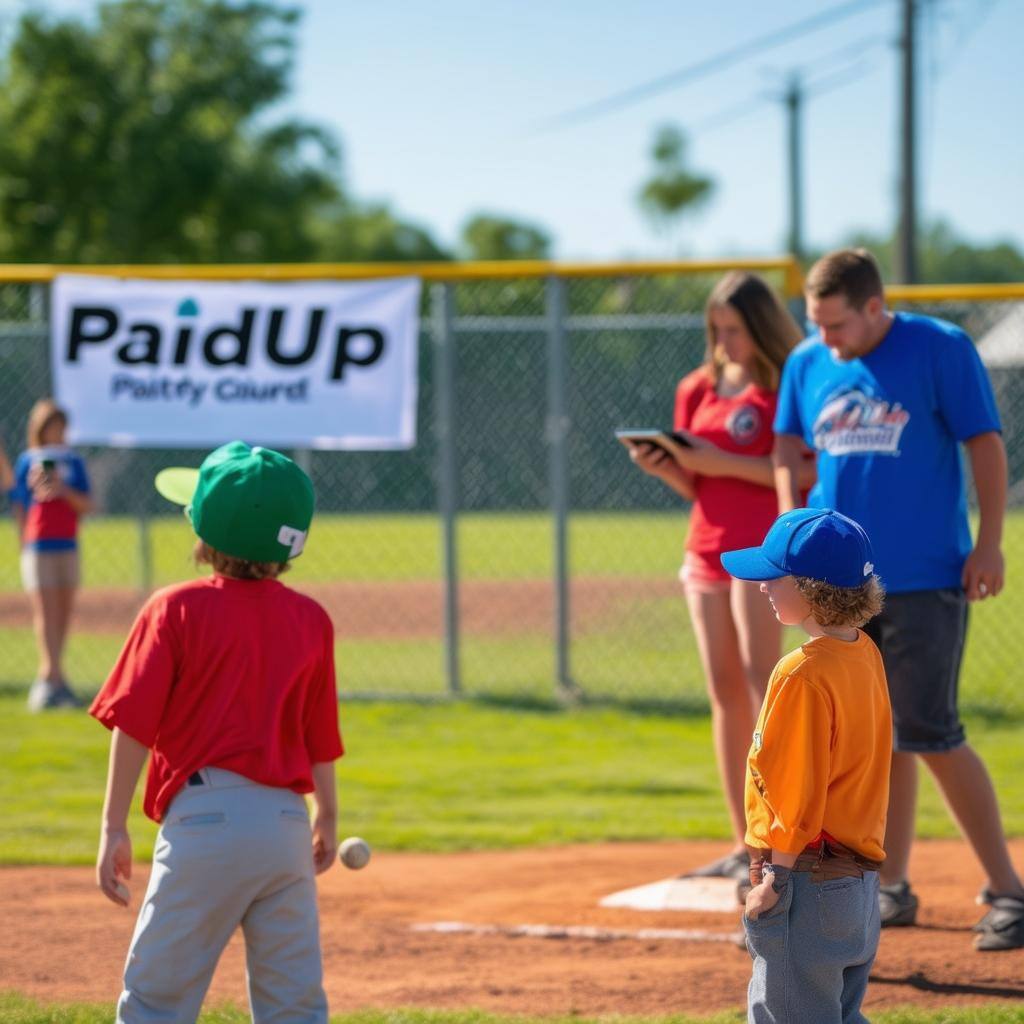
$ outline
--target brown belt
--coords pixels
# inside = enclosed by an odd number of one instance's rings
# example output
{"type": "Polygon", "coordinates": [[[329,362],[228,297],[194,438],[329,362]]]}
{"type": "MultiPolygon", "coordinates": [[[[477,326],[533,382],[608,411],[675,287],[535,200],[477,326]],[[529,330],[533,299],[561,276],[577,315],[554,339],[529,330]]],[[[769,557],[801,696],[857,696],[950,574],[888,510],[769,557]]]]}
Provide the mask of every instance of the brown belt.
{"type": "MultiPolygon", "coordinates": [[[[817,883],[847,877],[863,877],[864,871],[879,871],[883,862],[872,860],[833,840],[823,840],[818,848],[807,847],[798,857],[790,870],[810,873],[812,882],[817,883]]],[[[750,880],[752,885],[759,885],[763,877],[763,866],[766,862],[766,858],[752,857],[750,867],[750,880]]]]}

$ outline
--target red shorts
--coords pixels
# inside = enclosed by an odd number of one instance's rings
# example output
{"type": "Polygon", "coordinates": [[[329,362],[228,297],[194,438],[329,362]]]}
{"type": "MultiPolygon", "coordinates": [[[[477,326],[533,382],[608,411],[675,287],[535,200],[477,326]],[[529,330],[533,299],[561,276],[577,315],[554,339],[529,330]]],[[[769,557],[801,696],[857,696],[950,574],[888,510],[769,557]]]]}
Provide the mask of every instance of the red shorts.
{"type": "Polygon", "coordinates": [[[698,593],[711,593],[730,589],[732,578],[722,566],[719,555],[699,553],[687,550],[678,576],[686,589],[698,593]]]}

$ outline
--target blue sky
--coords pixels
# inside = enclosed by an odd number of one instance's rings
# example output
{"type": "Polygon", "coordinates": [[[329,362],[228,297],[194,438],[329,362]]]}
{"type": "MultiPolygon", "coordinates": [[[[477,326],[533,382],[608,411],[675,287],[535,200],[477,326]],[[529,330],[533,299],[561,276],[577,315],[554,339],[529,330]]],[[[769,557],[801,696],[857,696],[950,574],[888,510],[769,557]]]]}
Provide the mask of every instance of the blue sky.
{"type": "MultiPolygon", "coordinates": [[[[897,186],[898,4],[895,0],[863,0],[854,14],[694,82],[598,118],[544,132],[537,127],[552,117],[708,58],[840,4],[838,0],[789,0],[784,4],[737,0],[711,4],[690,0],[525,0],[501,4],[484,0],[305,0],[291,112],[329,127],[343,142],[346,184],[361,198],[383,200],[451,245],[468,215],[482,209],[538,222],[554,235],[556,256],[568,259],[769,254],[782,250],[786,228],[784,118],[777,96],[789,71],[801,68],[810,82],[847,81],[808,100],[804,125],[805,234],[811,245],[835,245],[856,227],[887,231],[895,219],[897,186]],[[650,170],[648,150],[657,125],[674,122],[691,131],[690,164],[716,180],[715,198],[671,240],[655,234],[639,212],[635,195],[650,170]]],[[[942,217],[978,242],[1008,237],[1024,248],[1024,134],[1018,129],[1024,101],[1024,63],[1020,59],[1024,6],[1021,0],[925,0],[920,39],[920,187],[922,219],[942,217]]],[[[92,0],[54,0],[41,6],[60,11],[90,11],[92,0]]],[[[25,5],[19,0],[0,0],[10,10],[25,5]]]]}

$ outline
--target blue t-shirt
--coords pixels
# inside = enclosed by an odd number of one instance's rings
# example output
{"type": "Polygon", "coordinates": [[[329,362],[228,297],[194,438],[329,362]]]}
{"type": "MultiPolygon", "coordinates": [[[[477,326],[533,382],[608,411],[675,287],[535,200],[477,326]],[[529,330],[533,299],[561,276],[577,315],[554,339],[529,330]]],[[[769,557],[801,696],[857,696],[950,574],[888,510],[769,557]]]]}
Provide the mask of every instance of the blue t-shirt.
{"type": "Polygon", "coordinates": [[[62,498],[41,502],[35,501],[29,481],[30,470],[37,464],[43,465],[67,486],[86,495],[91,491],[84,461],[76,452],[62,445],[28,449],[19,456],[14,467],[14,485],[9,494],[10,500],[22,506],[25,516],[22,542],[25,547],[46,552],[74,550],[77,546],[78,515],[68,501],[62,498]]]}
{"type": "Polygon", "coordinates": [[[809,506],[834,508],[861,523],[872,541],[875,570],[890,593],[961,586],[962,564],[972,548],[959,443],[980,434],[1002,429],[988,376],[970,338],[956,326],[925,316],[897,312],[886,338],[866,356],[846,362],[838,361],[815,333],[793,350],[783,368],[775,425],[775,433],[798,435],[817,452],[818,481],[808,497],[809,506]]]}

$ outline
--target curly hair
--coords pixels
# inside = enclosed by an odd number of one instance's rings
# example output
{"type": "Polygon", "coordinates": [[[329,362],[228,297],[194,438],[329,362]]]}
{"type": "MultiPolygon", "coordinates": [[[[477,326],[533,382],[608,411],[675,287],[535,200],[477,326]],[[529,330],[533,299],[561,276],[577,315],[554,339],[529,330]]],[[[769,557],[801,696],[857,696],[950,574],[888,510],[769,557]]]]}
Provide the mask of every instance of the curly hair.
{"type": "Polygon", "coordinates": [[[877,575],[873,574],[862,584],[855,587],[841,587],[822,581],[805,577],[794,577],[797,588],[811,607],[812,616],[820,626],[862,626],[881,611],[884,601],[884,589],[877,575]]]}
{"type": "Polygon", "coordinates": [[[237,579],[252,580],[273,579],[289,569],[289,562],[264,562],[247,560],[228,555],[213,548],[202,540],[197,540],[191,557],[197,566],[210,565],[217,574],[237,579]]]}

